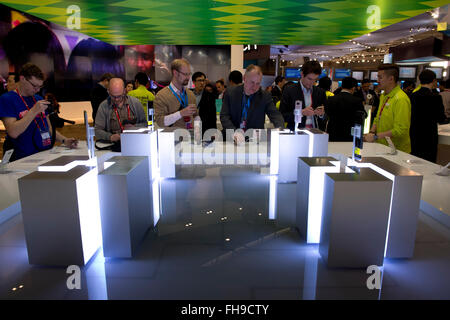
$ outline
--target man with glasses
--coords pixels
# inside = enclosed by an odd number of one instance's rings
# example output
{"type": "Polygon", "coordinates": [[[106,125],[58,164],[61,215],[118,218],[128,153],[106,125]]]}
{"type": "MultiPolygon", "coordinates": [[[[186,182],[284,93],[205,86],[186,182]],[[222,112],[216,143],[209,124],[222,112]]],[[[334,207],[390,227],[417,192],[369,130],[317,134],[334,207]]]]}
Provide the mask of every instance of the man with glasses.
{"type": "Polygon", "coordinates": [[[193,82],[195,87],[192,91],[196,98],[196,103],[202,123],[202,133],[209,129],[217,129],[217,120],[215,102],[215,95],[205,90],[206,82],[206,76],[201,72],[195,72],[192,77],[193,82]]]}
{"type": "Polygon", "coordinates": [[[188,84],[191,76],[190,65],[188,61],[184,59],[175,59],[171,65],[172,79],[170,85],[164,88],[157,93],[154,101],[155,121],[159,127],[175,127],[187,129],[193,129],[193,118],[198,115],[196,104],[196,97],[192,91],[185,88],[188,84]]]}
{"type": "Polygon", "coordinates": [[[112,78],[109,83],[109,97],[100,104],[95,121],[95,135],[98,140],[106,140],[112,142],[116,142],[120,140],[120,134],[126,129],[133,127],[147,127],[147,122],[141,102],[136,98],[131,96],[127,96],[125,89],[124,81],[119,78],[112,78]]]}
{"type": "Polygon", "coordinates": [[[0,117],[4,124],[7,134],[4,145],[4,152],[10,149],[15,149],[11,160],[17,160],[35,153],[52,148],[52,136],[58,141],[70,148],[76,147],[78,142],[75,138],[67,138],[56,131],[53,135],[53,130],[48,115],[47,109],[50,103],[37,94],[43,86],[44,80],[44,75],[40,69],[34,64],[28,63],[24,65],[19,73],[19,81],[15,90],[10,91],[0,97],[0,117]]]}

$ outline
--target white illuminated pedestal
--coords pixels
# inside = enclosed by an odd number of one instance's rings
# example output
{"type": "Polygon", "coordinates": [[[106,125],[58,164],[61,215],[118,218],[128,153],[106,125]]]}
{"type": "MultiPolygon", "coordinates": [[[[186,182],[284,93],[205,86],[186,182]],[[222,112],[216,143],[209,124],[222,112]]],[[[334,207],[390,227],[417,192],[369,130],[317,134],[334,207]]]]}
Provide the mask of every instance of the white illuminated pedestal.
{"type": "Polygon", "coordinates": [[[97,178],[97,168],[78,165],[65,172],[48,172],[36,171],[18,180],[25,236],[27,245],[29,264],[53,266],[85,265],[102,244],[97,178]]]}
{"type": "Polygon", "coordinates": [[[308,156],[311,157],[324,157],[328,155],[328,149],[329,135],[326,133],[318,129],[310,128],[312,129],[307,129],[301,130],[299,131],[304,132],[310,136],[309,148],[309,152],[308,156]]]}
{"type": "Polygon", "coordinates": [[[158,130],[158,153],[160,173],[161,178],[175,178],[176,174],[175,167],[175,132],[176,128],[167,128],[158,130]]]}
{"type": "Polygon", "coordinates": [[[128,130],[124,131],[121,135],[121,156],[144,156],[148,157],[149,167],[149,175],[150,181],[158,176],[159,176],[158,161],[157,137],[158,133],[157,131],[150,131],[147,129],[143,129],[139,130],[128,130]]]}
{"type": "Polygon", "coordinates": [[[109,159],[112,165],[103,171],[99,173],[98,178],[100,205],[103,239],[103,251],[105,257],[125,258],[129,258],[133,256],[139,244],[150,227],[156,224],[159,215],[153,216],[152,202],[160,199],[153,199],[149,180],[148,157],[130,157],[120,156],[109,159]]]}
{"type": "Polygon", "coordinates": [[[359,167],[368,167],[378,172],[393,182],[389,218],[388,232],[386,244],[385,257],[390,258],[410,258],[413,256],[419,210],[423,176],[415,172],[386,159],[381,157],[364,157],[361,162],[356,162],[355,165],[359,167]]]}
{"type": "Polygon", "coordinates": [[[298,157],[323,157],[328,155],[328,134],[316,129],[310,129],[306,130],[300,130],[295,133],[284,130],[285,131],[280,131],[272,130],[270,138],[271,143],[270,152],[270,174],[279,174],[279,183],[284,183],[295,182],[297,179],[297,161],[298,157]]]}
{"type": "Polygon", "coordinates": [[[357,168],[351,167],[351,169],[359,171],[354,173],[325,173],[322,224],[320,239],[319,252],[329,267],[366,268],[371,265],[382,266],[383,262],[388,222],[392,182],[388,179],[369,168],[357,168]]]}
{"type": "Polygon", "coordinates": [[[288,182],[295,182],[297,179],[297,161],[298,157],[305,157],[309,155],[309,150],[310,136],[303,132],[298,132],[297,134],[291,133],[287,133],[283,132],[279,134],[279,171],[278,169],[279,182],[285,183],[288,182]]]}
{"type": "Polygon", "coordinates": [[[297,201],[296,206],[296,224],[300,232],[306,239],[307,243],[312,244],[319,243],[322,217],[322,208],[324,189],[324,177],[325,173],[340,172],[340,163],[331,157],[300,157],[298,160],[298,167],[297,192],[296,197],[297,201]]]}

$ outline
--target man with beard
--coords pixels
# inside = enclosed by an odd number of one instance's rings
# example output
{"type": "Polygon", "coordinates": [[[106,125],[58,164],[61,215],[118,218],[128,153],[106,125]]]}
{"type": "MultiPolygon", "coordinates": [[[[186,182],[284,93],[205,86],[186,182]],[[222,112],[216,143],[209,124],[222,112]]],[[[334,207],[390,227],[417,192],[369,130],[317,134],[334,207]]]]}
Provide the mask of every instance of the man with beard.
{"type": "Polygon", "coordinates": [[[175,127],[187,129],[193,128],[193,118],[198,115],[196,104],[196,97],[192,91],[185,88],[188,84],[191,75],[189,62],[184,59],[175,59],[171,65],[172,79],[170,85],[164,88],[157,93],[154,102],[155,120],[159,128],[160,127],[175,127]]]}

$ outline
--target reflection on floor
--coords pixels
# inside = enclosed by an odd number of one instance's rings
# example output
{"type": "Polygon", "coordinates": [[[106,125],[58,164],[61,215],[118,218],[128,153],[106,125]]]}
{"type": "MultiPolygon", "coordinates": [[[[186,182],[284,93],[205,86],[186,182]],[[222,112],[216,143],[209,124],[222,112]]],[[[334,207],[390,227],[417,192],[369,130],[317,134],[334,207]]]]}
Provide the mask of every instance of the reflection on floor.
{"type": "Polygon", "coordinates": [[[0,226],[0,299],[7,299],[378,299],[450,299],[450,230],[421,213],[419,219],[414,258],[409,260],[385,260],[382,286],[381,290],[368,290],[366,283],[369,276],[365,270],[328,269],[320,258],[317,245],[307,245],[302,237],[292,225],[295,201],[295,184],[278,184],[271,188],[271,177],[260,174],[260,168],[247,166],[239,167],[188,167],[178,168],[178,179],[161,180],[161,218],[156,228],[148,233],[134,259],[105,259],[100,250],[87,266],[81,268],[81,290],[69,290],[66,283],[69,276],[64,268],[29,266],[21,216],[17,216],[0,226]],[[272,208],[276,208],[275,214],[270,212],[272,208]],[[277,204],[270,203],[276,198],[277,204]]]}

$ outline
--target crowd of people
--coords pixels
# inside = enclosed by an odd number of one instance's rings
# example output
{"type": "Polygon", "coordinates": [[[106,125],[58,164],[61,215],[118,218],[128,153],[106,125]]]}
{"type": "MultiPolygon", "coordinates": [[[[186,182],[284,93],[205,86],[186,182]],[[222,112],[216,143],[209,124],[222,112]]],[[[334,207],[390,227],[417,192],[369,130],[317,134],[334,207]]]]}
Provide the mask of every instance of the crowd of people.
{"type": "MultiPolygon", "coordinates": [[[[342,79],[342,86],[331,93],[332,80],[327,77],[319,78],[323,67],[316,61],[308,61],[302,66],[301,77],[298,82],[288,82],[281,76],[276,77],[274,84],[262,90],[261,85],[263,74],[259,66],[251,65],[246,68],[244,75],[236,70],[229,74],[227,87],[224,79],[210,82],[204,72],[194,71],[186,59],[175,59],[171,65],[171,83],[155,92],[151,89],[148,75],[141,72],[136,74],[134,81],[127,82],[109,73],[104,74],[95,85],[91,93],[92,115],[94,121],[96,139],[115,143],[120,141],[120,133],[131,127],[145,127],[153,122],[156,127],[171,127],[192,129],[196,119],[201,120],[203,133],[210,129],[217,129],[217,113],[220,109],[220,123],[223,129],[233,129],[235,143],[245,142],[245,132],[250,129],[264,129],[267,117],[275,128],[287,128],[294,130],[305,128],[315,128],[328,132],[330,141],[352,141],[351,128],[358,123],[362,125],[367,115],[368,105],[371,110],[370,132],[364,136],[364,141],[388,144],[385,138],[390,137],[397,149],[434,162],[437,155],[437,123],[447,123],[450,112],[450,80],[446,81],[438,95],[436,75],[430,70],[424,70],[419,76],[420,86],[414,89],[414,83],[405,81],[402,89],[399,84],[399,67],[393,64],[381,64],[378,69],[378,87],[373,89],[370,80],[363,80],[360,87],[356,79],[349,77],[342,79]],[[295,108],[301,110],[298,117],[293,116],[295,108]],[[193,85],[192,89],[186,88],[190,80],[193,85]],[[149,117],[149,110],[153,110],[154,118],[149,117]]],[[[14,149],[14,160],[51,148],[56,140],[70,147],[76,147],[78,142],[75,138],[67,138],[51,128],[62,126],[57,124],[71,121],[59,118],[59,105],[53,95],[46,95],[45,99],[38,95],[44,83],[44,74],[35,64],[27,63],[18,74],[9,74],[5,93],[0,96],[0,117],[5,126],[7,135],[3,150],[14,149]]]]}

